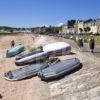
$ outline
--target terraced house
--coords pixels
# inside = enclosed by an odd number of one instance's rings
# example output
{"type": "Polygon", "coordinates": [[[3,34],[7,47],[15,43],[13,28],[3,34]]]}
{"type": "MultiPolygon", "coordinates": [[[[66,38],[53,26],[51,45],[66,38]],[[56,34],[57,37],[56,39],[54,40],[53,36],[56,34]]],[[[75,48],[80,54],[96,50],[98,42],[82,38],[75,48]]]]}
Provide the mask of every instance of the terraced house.
{"type": "MultiPolygon", "coordinates": [[[[68,25],[68,21],[66,25],[65,23],[62,27],[62,33],[67,34],[68,34],[72,33],[70,34],[74,33],[72,34],[77,33],[78,34],[83,33],[87,33],[98,34],[96,33],[100,34],[100,18],[96,19],[92,19],[84,20],[76,20],[75,23],[71,24],[73,25],[69,27],[68,25]]],[[[71,19],[71,21],[72,21],[72,20],[71,19]]]]}

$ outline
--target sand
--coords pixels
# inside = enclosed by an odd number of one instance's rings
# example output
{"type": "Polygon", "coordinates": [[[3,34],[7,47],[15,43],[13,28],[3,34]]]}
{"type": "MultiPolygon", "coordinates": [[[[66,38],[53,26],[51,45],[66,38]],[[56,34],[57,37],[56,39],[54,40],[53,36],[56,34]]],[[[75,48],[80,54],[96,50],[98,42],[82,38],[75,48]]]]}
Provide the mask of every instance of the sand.
{"type": "Polygon", "coordinates": [[[100,80],[99,82],[100,70],[100,66],[99,68],[100,62],[99,64],[100,58],[99,58],[96,57],[90,53],[86,52],[79,52],[77,47],[75,43],[72,41],[64,39],[59,39],[54,37],[44,36],[39,36],[31,34],[19,34],[21,35],[6,36],[2,36],[4,37],[0,38],[0,100],[71,100],[71,98],[73,98],[72,100],[93,100],[93,98],[96,100],[100,100],[100,80]],[[65,41],[71,44],[72,48],[72,52],[76,53],[75,54],[58,57],[63,60],[75,57],[78,57],[81,61],[83,64],[83,68],[75,73],[72,74],[60,80],[51,82],[50,83],[46,83],[42,81],[37,77],[35,77],[28,79],[19,81],[15,81],[11,82],[6,80],[3,78],[3,74],[8,71],[11,70],[18,68],[14,63],[15,59],[15,57],[9,58],[5,58],[6,52],[6,51],[10,46],[10,42],[11,40],[15,40],[16,44],[21,43],[25,45],[27,47],[38,47],[38,46],[47,44],[52,43],[58,41],[65,41]],[[99,98],[99,99],[95,99],[98,98],[99,98]]]}
{"type": "Polygon", "coordinates": [[[30,91],[32,87],[31,88],[31,84],[33,84],[32,79],[28,79],[23,81],[10,82],[4,79],[3,76],[4,72],[6,72],[10,70],[16,69],[17,67],[16,65],[15,67],[14,60],[15,62],[15,57],[11,58],[5,58],[6,52],[6,51],[10,46],[10,42],[11,40],[15,40],[16,44],[21,43],[27,46],[33,47],[37,40],[37,44],[41,43],[43,40],[43,38],[42,37],[38,37],[36,38],[35,36],[35,40],[33,39],[34,35],[31,34],[27,35],[29,34],[25,34],[23,35],[7,36],[2,37],[0,40],[0,93],[2,96],[2,100],[29,100],[26,98],[30,98],[28,96],[30,95],[30,91]],[[38,39],[41,38],[40,40],[38,39]]]}
{"type": "MultiPolygon", "coordinates": [[[[27,48],[32,47],[36,47],[47,44],[50,42],[51,43],[56,41],[54,40],[47,42],[49,40],[44,36],[39,36],[41,35],[37,36],[36,34],[36,36],[32,34],[22,34],[24,35],[20,34],[22,35],[10,35],[9,37],[9,35],[1,37],[0,42],[0,93],[2,97],[2,100],[31,100],[30,97],[31,97],[33,93],[32,92],[32,88],[34,88],[33,86],[34,82],[33,78],[32,78],[25,80],[13,82],[8,81],[3,78],[3,74],[8,71],[11,70],[18,68],[14,63],[15,59],[15,57],[10,58],[6,58],[6,52],[9,47],[10,49],[10,44],[11,40],[14,40],[16,43],[17,44],[21,43],[25,45],[26,47],[27,48]]],[[[39,86],[34,86],[37,87],[39,86]]],[[[37,82],[38,84],[38,81],[37,82]]]]}

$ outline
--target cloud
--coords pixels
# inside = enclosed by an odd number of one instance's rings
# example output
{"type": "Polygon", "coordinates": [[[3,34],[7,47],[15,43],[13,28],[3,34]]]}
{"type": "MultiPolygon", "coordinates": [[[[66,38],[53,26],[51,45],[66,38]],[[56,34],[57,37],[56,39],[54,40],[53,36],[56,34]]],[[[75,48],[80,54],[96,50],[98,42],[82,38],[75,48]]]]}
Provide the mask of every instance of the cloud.
{"type": "Polygon", "coordinates": [[[61,26],[65,23],[60,23],[56,26],[61,26]]]}

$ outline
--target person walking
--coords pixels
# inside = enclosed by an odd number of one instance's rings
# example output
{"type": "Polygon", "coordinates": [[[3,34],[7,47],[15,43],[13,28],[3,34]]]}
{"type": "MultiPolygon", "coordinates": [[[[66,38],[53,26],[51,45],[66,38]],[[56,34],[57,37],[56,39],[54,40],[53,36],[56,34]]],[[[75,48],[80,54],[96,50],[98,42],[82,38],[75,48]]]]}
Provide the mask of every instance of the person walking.
{"type": "Polygon", "coordinates": [[[79,45],[79,50],[81,50],[81,49],[84,45],[82,37],[81,39],[80,37],[77,41],[78,47],[79,45]]]}
{"type": "Polygon", "coordinates": [[[89,45],[91,53],[93,53],[94,52],[95,42],[93,35],[91,35],[91,38],[89,40],[89,45]]]}
{"type": "Polygon", "coordinates": [[[15,41],[13,39],[11,42],[11,47],[14,47],[15,45],[15,41]]]}

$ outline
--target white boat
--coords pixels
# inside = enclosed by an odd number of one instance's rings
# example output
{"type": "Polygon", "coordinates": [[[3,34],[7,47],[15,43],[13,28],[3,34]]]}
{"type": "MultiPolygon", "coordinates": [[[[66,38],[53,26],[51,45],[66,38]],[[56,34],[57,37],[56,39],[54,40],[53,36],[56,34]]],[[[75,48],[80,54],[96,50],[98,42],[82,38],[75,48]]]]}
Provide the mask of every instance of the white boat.
{"type": "Polygon", "coordinates": [[[49,56],[59,56],[63,55],[68,54],[71,52],[71,47],[68,43],[62,42],[58,42],[54,43],[43,46],[43,50],[38,52],[34,52],[30,53],[30,52],[26,54],[20,56],[16,58],[15,64],[18,65],[23,65],[31,63],[35,61],[37,61],[41,60],[39,61],[44,60],[42,61],[46,60],[49,56]]]}
{"type": "Polygon", "coordinates": [[[46,52],[41,52],[39,53],[33,54],[20,59],[15,61],[15,64],[19,66],[31,63],[37,61],[46,60],[44,59],[48,58],[48,56],[46,52]]]}
{"type": "Polygon", "coordinates": [[[57,42],[53,43],[43,46],[43,51],[46,52],[60,56],[59,55],[69,54],[71,52],[71,48],[70,44],[69,44],[65,42],[57,42]]]}

